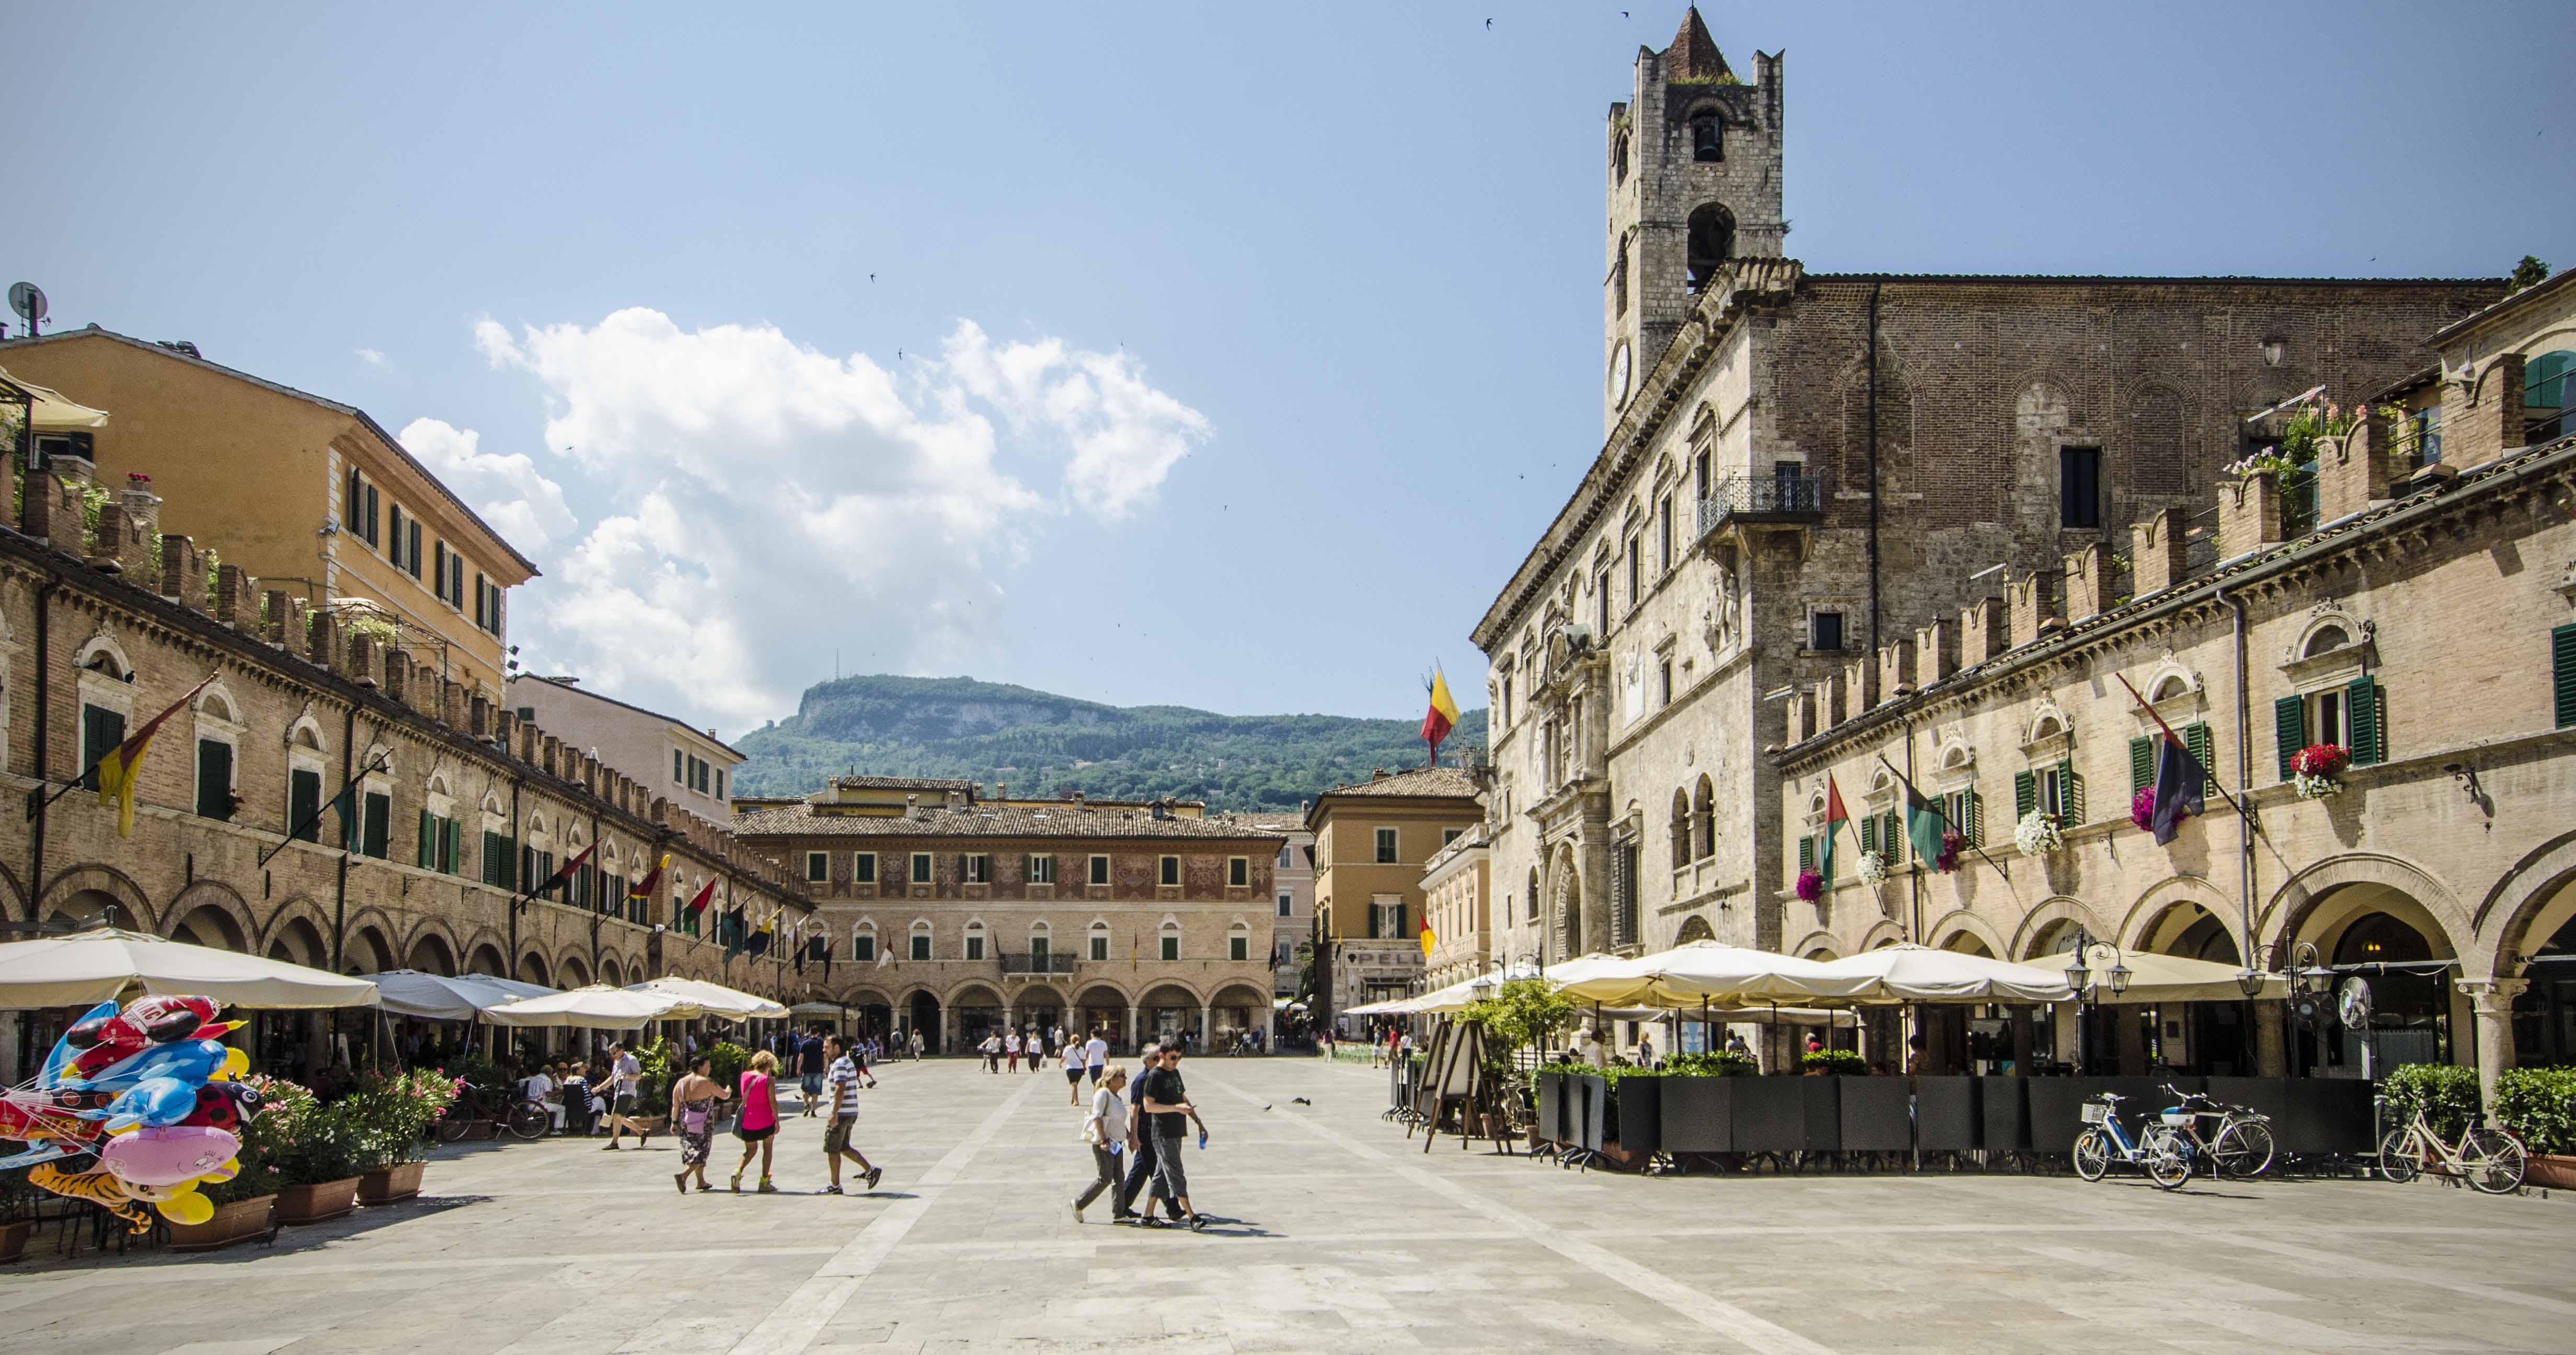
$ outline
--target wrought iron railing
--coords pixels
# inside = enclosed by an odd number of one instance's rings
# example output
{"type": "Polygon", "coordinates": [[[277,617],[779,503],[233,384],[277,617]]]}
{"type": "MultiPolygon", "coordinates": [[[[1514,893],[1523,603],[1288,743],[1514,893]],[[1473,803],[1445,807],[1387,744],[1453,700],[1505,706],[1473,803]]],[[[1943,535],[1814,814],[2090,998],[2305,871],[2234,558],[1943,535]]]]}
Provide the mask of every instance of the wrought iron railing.
{"type": "Polygon", "coordinates": [[[1768,476],[1732,476],[1720,478],[1698,504],[1697,531],[1704,536],[1732,516],[1789,516],[1821,514],[1824,500],[1821,476],[1781,472],[1768,476]]]}
{"type": "Polygon", "coordinates": [[[1001,971],[1007,975],[1034,974],[1068,975],[1075,973],[1076,958],[1073,954],[1052,952],[1045,954],[1004,954],[1000,956],[1001,971]]]}
{"type": "Polygon", "coordinates": [[[2319,479],[2317,463],[2309,462],[2281,474],[2279,480],[2282,538],[2294,541],[2315,531],[2319,525],[2319,479]]]}
{"type": "Polygon", "coordinates": [[[2219,561],[2219,509],[2212,508],[2186,516],[2180,577],[2176,581],[2200,576],[2214,571],[2219,561]]]}

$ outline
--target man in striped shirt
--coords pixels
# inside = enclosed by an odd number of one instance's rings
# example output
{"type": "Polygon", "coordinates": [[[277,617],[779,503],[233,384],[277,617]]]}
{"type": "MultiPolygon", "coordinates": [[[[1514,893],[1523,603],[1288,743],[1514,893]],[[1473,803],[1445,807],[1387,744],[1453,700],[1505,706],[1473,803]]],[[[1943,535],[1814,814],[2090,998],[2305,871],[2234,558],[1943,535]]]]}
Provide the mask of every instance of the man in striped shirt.
{"type": "Polygon", "coordinates": [[[825,1089],[831,1107],[823,1141],[830,1178],[824,1194],[843,1194],[839,1179],[844,1156],[858,1165],[868,1190],[876,1189],[882,1170],[872,1166],[863,1155],[850,1147],[849,1140],[858,1110],[860,1073],[844,1038],[836,1034],[825,1042],[831,1061],[825,1077],[825,1089]]]}

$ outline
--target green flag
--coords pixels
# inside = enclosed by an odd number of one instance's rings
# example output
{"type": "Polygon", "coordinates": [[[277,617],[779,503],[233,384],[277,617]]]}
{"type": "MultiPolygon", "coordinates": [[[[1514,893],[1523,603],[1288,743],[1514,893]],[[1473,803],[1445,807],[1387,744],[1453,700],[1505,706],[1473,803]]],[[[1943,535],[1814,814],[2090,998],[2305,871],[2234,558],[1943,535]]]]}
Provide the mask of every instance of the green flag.
{"type": "Polygon", "coordinates": [[[1828,798],[1822,846],[1819,853],[1817,870],[1821,879],[1830,887],[1834,879],[1833,860],[1835,840],[1838,829],[1850,819],[1836,783],[1828,773],[1828,798]]]}
{"type": "Polygon", "coordinates": [[[1906,786],[1907,799],[1906,804],[1907,833],[1918,861],[1927,864],[1939,863],[1943,856],[1943,837],[1948,828],[1947,820],[1938,807],[1932,804],[1909,782],[1906,786]]]}

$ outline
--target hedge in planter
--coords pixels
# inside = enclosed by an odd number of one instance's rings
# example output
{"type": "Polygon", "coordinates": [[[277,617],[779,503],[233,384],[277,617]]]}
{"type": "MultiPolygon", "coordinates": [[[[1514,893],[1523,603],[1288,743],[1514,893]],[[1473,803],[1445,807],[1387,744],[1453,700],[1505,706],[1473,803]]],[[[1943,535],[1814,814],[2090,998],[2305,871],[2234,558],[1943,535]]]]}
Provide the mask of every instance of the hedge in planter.
{"type": "Polygon", "coordinates": [[[2576,1067],[2518,1068],[2505,1071],[2498,1080],[2497,1116],[2506,1127],[2520,1136],[2531,1153],[2556,1156],[2576,1155],[2576,1067]]]}
{"type": "Polygon", "coordinates": [[[2480,1115],[2481,1096],[2476,1069],[2444,1064],[2415,1064],[2401,1067],[2383,1082],[2382,1091],[2388,1101],[2391,1125],[2406,1125],[2420,1107],[2433,1133],[2454,1142],[2480,1115]]]}
{"type": "MultiPolygon", "coordinates": [[[[434,1070],[417,1070],[389,1075],[378,1073],[368,1075],[333,1108],[347,1117],[355,1162],[364,1176],[383,1176],[425,1160],[430,1128],[452,1105],[459,1089],[453,1078],[434,1070]]],[[[370,1193],[371,1198],[382,1197],[379,1191],[370,1193]]]]}

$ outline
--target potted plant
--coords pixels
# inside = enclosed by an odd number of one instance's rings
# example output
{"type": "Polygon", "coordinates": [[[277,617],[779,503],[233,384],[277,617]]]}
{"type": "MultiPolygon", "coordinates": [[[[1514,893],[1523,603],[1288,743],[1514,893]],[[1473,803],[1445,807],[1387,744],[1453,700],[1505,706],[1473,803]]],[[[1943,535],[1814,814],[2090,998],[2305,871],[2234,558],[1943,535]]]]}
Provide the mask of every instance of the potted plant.
{"type": "Polygon", "coordinates": [[[1857,1051],[1841,1049],[1824,1049],[1805,1053],[1801,1057],[1801,1070],[1806,1075],[1856,1076],[1867,1075],[1867,1063],[1857,1051]]]}
{"type": "Polygon", "coordinates": [[[2302,749],[2292,760],[2293,783],[2297,794],[2304,799],[2320,799],[2341,793],[2344,788],[2338,777],[2350,764],[2350,752],[2340,744],[2315,744],[2302,749]]]}
{"type": "Polygon", "coordinates": [[[279,1176],[277,1215],[280,1224],[309,1224],[343,1216],[354,1210],[360,1179],[355,1135],[345,1103],[323,1108],[308,1088],[279,1078],[246,1079],[261,1092],[264,1109],[244,1131],[261,1139],[279,1176]]]}
{"type": "MultiPolygon", "coordinates": [[[[1462,1012],[1460,1020],[1481,1030],[1483,1059],[1479,1082],[1491,1087],[1506,1087],[1516,1075],[1512,1066],[1519,1051],[1525,1048],[1544,1048],[1551,1035],[1572,1023],[1578,1012],[1575,1002],[1541,980],[1523,979],[1503,982],[1490,997],[1478,998],[1462,1012]]],[[[1539,1145],[1539,1127],[1531,1127],[1531,1146],[1539,1145]]]]}
{"type": "Polygon", "coordinates": [[[2528,1152],[2526,1181],[2533,1186],[2576,1190],[2576,1067],[2507,1069],[2497,1080],[2497,1116],[2504,1126],[2522,1139],[2528,1152]]]}
{"type": "Polygon", "coordinates": [[[1825,883],[1822,874],[1813,867],[1801,871],[1797,879],[1795,889],[1796,895],[1802,902],[1814,903],[1823,897],[1825,883]]]}
{"type": "Polygon", "coordinates": [[[173,1252],[209,1251],[251,1238],[272,1235],[275,1229],[275,1204],[283,1182],[277,1163],[282,1135],[263,1115],[254,1117],[237,1129],[241,1141],[237,1173],[229,1180],[207,1183],[200,1188],[215,1210],[204,1222],[192,1224],[173,1221],[167,1225],[173,1252]]]}
{"type": "Polygon", "coordinates": [[[395,1074],[374,1073],[362,1078],[356,1088],[335,1107],[349,1117],[361,1179],[357,1197],[361,1204],[380,1205],[414,1197],[420,1192],[429,1130],[455,1101],[459,1086],[453,1078],[438,1070],[414,1070],[395,1074]]]}
{"type": "Polygon", "coordinates": [[[667,1127],[669,1091],[674,1081],[674,1061],[676,1054],[667,1036],[637,1047],[634,1051],[641,1068],[637,1096],[638,1122],[653,1132],[661,1132],[667,1127]]]}
{"type": "Polygon", "coordinates": [[[2018,821],[2015,828],[2015,843],[2025,855],[2037,856],[2058,851],[2064,844],[2062,828],[2058,816],[2043,809],[2034,809],[2018,821]]]}
{"type": "Polygon", "coordinates": [[[16,1261],[22,1257],[33,1226],[36,1206],[43,1193],[29,1182],[26,1167],[0,1171],[0,1263],[16,1261]]]}
{"type": "Polygon", "coordinates": [[[1874,850],[1862,853],[1858,865],[1858,877],[1865,886],[1874,888],[1886,883],[1890,876],[1889,858],[1885,853],[1874,850]]]}

